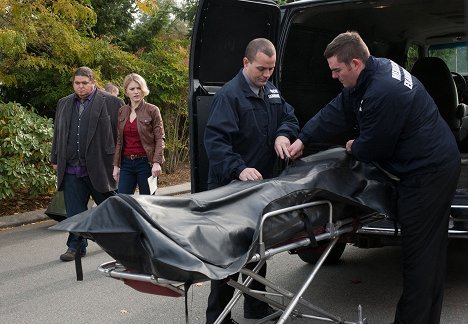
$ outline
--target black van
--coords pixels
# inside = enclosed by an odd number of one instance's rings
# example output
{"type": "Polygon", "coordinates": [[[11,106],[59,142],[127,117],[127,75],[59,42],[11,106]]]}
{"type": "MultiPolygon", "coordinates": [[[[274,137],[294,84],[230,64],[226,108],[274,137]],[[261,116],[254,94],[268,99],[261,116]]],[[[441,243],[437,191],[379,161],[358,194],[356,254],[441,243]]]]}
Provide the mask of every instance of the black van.
{"type": "MultiPolygon", "coordinates": [[[[277,47],[277,64],[272,80],[286,100],[293,105],[301,126],[341,91],[341,83],[332,78],[327,62],[323,55],[326,45],[339,33],[349,30],[358,31],[374,56],[390,58],[411,72],[421,80],[438,104],[441,114],[449,124],[458,140],[461,153],[468,153],[468,110],[465,105],[468,101],[467,79],[468,73],[467,30],[464,0],[306,0],[293,2],[279,6],[272,0],[200,0],[192,37],[189,78],[190,82],[189,97],[190,127],[191,134],[192,192],[206,191],[206,184],[208,163],[203,145],[203,134],[213,95],[228,81],[235,76],[242,66],[243,51],[250,40],[259,37],[269,38],[277,47]],[[440,57],[444,63],[442,69],[424,57],[440,57]]],[[[331,143],[318,143],[306,149],[310,153],[335,145],[344,145],[346,138],[337,138],[331,143]]],[[[464,226],[458,222],[456,228],[452,227],[452,235],[468,236],[464,226]]],[[[460,179],[460,188],[468,188],[468,172],[464,172],[460,179]]],[[[393,224],[383,232],[389,235],[393,232],[393,224]]],[[[382,234],[378,229],[369,229],[370,233],[382,234]]]]}

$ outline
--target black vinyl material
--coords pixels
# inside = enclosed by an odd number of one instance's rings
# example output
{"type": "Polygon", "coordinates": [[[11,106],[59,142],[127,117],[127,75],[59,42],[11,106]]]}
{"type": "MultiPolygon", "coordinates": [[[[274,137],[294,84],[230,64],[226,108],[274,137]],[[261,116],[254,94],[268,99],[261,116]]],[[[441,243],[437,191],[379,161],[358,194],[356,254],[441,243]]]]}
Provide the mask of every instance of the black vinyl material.
{"type": "Polygon", "coordinates": [[[66,213],[64,199],[63,191],[57,191],[54,195],[53,199],[52,200],[48,206],[45,212],[46,215],[55,220],[59,222],[67,218],[66,213]]]}
{"type": "MultiPolygon", "coordinates": [[[[308,202],[324,199],[332,201],[334,220],[352,216],[357,217],[377,212],[392,217],[394,212],[394,187],[392,182],[380,171],[372,165],[356,161],[341,147],[314,154],[294,162],[277,178],[255,182],[235,181],[223,187],[182,197],[116,195],[108,199],[99,206],[65,220],[50,229],[74,232],[94,241],[111,256],[128,269],[139,273],[152,274],[160,278],[188,282],[225,278],[239,271],[257,251],[260,219],[267,212],[308,202]]],[[[267,248],[287,240],[305,229],[305,216],[313,226],[324,226],[328,220],[328,207],[321,206],[283,214],[268,221],[264,229],[264,238],[267,248]]]]}

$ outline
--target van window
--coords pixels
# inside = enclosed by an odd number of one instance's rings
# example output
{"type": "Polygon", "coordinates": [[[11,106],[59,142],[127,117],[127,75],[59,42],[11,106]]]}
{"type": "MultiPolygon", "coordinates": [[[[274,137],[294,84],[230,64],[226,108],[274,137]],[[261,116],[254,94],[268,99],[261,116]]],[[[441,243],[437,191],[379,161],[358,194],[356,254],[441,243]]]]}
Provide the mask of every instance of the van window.
{"type": "Polygon", "coordinates": [[[447,44],[437,45],[429,47],[429,56],[434,57],[438,57],[445,61],[451,72],[456,72],[464,76],[468,76],[468,49],[466,43],[456,43],[454,44],[447,44]]]}
{"type": "Polygon", "coordinates": [[[415,45],[412,45],[408,48],[407,57],[405,69],[408,71],[411,71],[414,64],[419,58],[419,47],[415,45]]]}

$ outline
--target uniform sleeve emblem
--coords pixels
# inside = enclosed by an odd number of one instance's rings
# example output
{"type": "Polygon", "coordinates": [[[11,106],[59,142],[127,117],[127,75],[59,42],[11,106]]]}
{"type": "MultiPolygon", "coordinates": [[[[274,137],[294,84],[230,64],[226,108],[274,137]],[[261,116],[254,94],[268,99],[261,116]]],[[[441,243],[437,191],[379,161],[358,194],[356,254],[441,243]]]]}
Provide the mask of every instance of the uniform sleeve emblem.
{"type": "Polygon", "coordinates": [[[395,80],[403,81],[403,83],[407,88],[412,89],[413,85],[412,77],[410,73],[404,69],[402,68],[397,64],[395,62],[391,61],[392,69],[392,78],[397,79],[395,80]],[[402,79],[401,69],[403,72],[403,77],[402,79]]]}

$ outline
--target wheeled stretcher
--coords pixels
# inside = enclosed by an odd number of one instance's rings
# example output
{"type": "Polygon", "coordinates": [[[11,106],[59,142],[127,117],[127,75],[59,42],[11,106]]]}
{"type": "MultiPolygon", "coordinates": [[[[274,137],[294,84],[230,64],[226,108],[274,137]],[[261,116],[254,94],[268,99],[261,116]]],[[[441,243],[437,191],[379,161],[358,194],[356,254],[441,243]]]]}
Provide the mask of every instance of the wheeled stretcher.
{"type": "MultiPolygon", "coordinates": [[[[259,251],[253,255],[249,262],[255,262],[257,266],[252,270],[243,267],[239,272],[248,278],[242,283],[229,279],[228,284],[236,289],[234,296],[216,322],[220,323],[232,309],[243,293],[248,294],[273,306],[278,312],[262,319],[259,323],[273,319],[277,319],[277,323],[284,323],[290,316],[339,323],[365,323],[362,312],[361,306],[358,306],[356,321],[347,321],[316,306],[302,297],[305,292],[310,285],[329,254],[342,235],[354,232],[359,223],[383,217],[380,214],[372,213],[358,218],[354,217],[347,218],[337,221],[333,221],[333,207],[331,202],[326,200],[319,200],[270,212],[262,216],[260,224],[259,251]],[[298,292],[294,293],[278,286],[274,283],[259,275],[258,271],[268,259],[278,254],[312,246],[319,241],[328,241],[326,248],[298,292]],[[329,215],[328,222],[322,227],[315,227],[322,233],[314,235],[312,239],[306,231],[270,248],[266,249],[266,244],[263,240],[263,231],[265,222],[270,218],[286,213],[323,205],[329,207],[329,215]],[[252,280],[257,280],[266,286],[268,291],[256,291],[248,288],[252,280]],[[300,311],[295,307],[300,304],[305,311],[300,311]]],[[[122,280],[128,285],[141,292],[174,297],[186,297],[187,283],[168,280],[163,278],[158,278],[150,274],[135,273],[127,269],[114,260],[100,265],[97,269],[106,276],[116,279],[122,280]]]]}
{"type": "Polygon", "coordinates": [[[218,320],[219,324],[242,294],[248,294],[266,302],[279,311],[272,315],[281,324],[292,316],[341,323],[363,323],[362,312],[359,306],[356,322],[348,322],[306,301],[303,296],[328,255],[338,240],[347,234],[355,232],[365,222],[393,215],[394,187],[392,181],[374,166],[353,160],[341,147],[322,152],[298,161],[276,178],[259,182],[234,182],[221,188],[184,197],[166,197],[118,195],[107,200],[99,206],[55,225],[52,229],[74,232],[94,241],[115,260],[101,265],[98,269],[109,277],[121,280],[139,291],[169,296],[184,296],[191,284],[212,279],[223,280],[238,271],[248,276],[244,282],[227,281],[238,291],[218,320]],[[316,246],[321,241],[328,242],[327,247],[298,292],[291,292],[258,275],[258,271],[267,260],[277,254],[316,246]],[[251,290],[249,286],[252,280],[261,281],[267,288],[266,292],[251,290]],[[257,262],[252,271],[245,268],[246,263],[257,262]]]}

